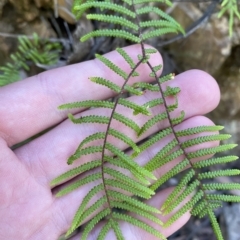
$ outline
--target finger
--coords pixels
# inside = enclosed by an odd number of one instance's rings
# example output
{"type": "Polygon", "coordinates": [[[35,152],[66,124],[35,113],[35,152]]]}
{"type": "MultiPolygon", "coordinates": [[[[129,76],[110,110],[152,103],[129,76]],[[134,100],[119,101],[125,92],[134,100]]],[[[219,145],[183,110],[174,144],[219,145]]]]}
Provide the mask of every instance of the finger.
{"type": "MultiPolygon", "coordinates": [[[[142,229],[125,222],[120,222],[120,227],[122,232],[125,239],[138,240],[145,240],[147,239],[155,240],[160,239],[143,230],[142,229]]],[[[146,222],[153,227],[161,233],[166,237],[170,236],[171,235],[178,230],[188,221],[190,217],[190,213],[188,212],[180,217],[176,222],[172,224],[172,226],[167,228],[163,228],[160,226],[156,224],[150,222],[146,222]]],[[[160,209],[162,205],[172,190],[172,188],[168,188],[168,189],[163,190],[158,193],[150,200],[146,201],[146,203],[159,209],[160,209]]],[[[103,221],[95,227],[93,231],[89,234],[88,240],[93,240],[97,239],[97,237],[101,229],[107,221],[103,221]]],[[[110,230],[105,239],[108,240],[112,240],[116,239],[115,235],[113,231],[114,230],[110,230]]],[[[166,222],[177,210],[166,216],[159,216],[159,217],[162,222],[166,222]]],[[[81,239],[81,233],[79,233],[79,234],[71,238],[70,240],[74,240],[81,239]]],[[[133,215],[133,217],[137,218],[143,221],[144,221],[143,218],[139,218],[139,216],[133,215]]]]}
{"type": "MultiPolygon", "coordinates": [[[[17,155],[21,160],[29,168],[32,173],[41,184],[48,185],[51,180],[59,175],[72,168],[89,160],[89,155],[83,160],[76,161],[72,166],[67,165],[66,161],[69,156],[74,153],[80,142],[87,136],[97,131],[105,131],[106,126],[95,124],[88,125],[84,124],[80,125],[75,125],[67,120],[52,130],[15,151],[17,155]]],[[[186,119],[198,115],[205,114],[215,108],[219,100],[218,88],[214,80],[208,75],[200,71],[189,71],[176,77],[176,79],[169,83],[172,86],[179,86],[182,90],[179,95],[179,106],[175,113],[176,117],[182,109],[186,112],[186,119]],[[210,97],[211,101],[208,100],[210,97]],[[196,90],[197,87],[198,93],[196,90]]],[[[143,96],[137,97],[138,102],[145,102],[157,96],[152,93],[147,93],[143,96]]],[[[136,138],[135,134],[127,128],[120,125],[115,125],[117,129],[123,130],[128,136],[136,138]]],[[[153,133],[167,126],[167,120],[164,124],[156,125],[155,128],[151,128],[145,136],[153,133]]],[[[95,109],[91,110],[88,110],[87,115],[96,113],[103,114],[109,114],[109,111],[101,109],[95,109]]],[[[136,116],[134,119],[140,126],[146,121],[145,117],[136,116]]],[[[132,116],[132,111],[124,109],[123,112],[132,116]]],[[[118,145],[119,148],[124,148],[124,145],[118,145]]]]}
{"type": "MultiPolygon", "coordinates": [[[[96,76],[108,79],[118,85],[122,85],[123,79],[108,68],[98,60],[93,60],[48,71],[41,74],[16,83],[5,86],[0,89],[0,97],[1,101],[0,110],[0,137],[4,138],[10,146],[20,142],[46,129],[59,123],[65,119],[67,115],[67,111],[58,111],[58,106],[64,103],[86,100],[105,99],[112,97],[114,93],[106,87],[102,87],[90,81],[88,77],[94,77],[96,76]]],[[[131,71],[130,67],[116,51],[106,54],[106,57],[127,72],[131,71]]],[[[154,79],[149,77],[150,69],[145,63],[137,70],[141,76],[137,78],[131,79],[130,83],[137,81],[151,81],[154,79]]],[[[125,48],[129,55],[137,62],[136,52],[141,52],[140,45],[135,45],[125,48]]],[[[161,55],[155,53],[150,61],[154,66],[162,63],[161,55]]]]}
{"type": "MultiPolygon", "coordinates": [[[[83,199],[89,190],[101,183],[101,180],[97,180],[81,187],[74,191],[66,195],[55,200],[55,210],[57,213],[56,215],[63,215],[65,220],[63,229],[67,230],[68,229],[75,214],[83,199]],[[71,208],[65,208],[66,204],[70,204],[71,208]],[[66,223],[70,224],[67,227],[66,223]]],[[[148,151],[146,151],[134,160],[140,165],[144,165],[164,146],[171,138],[171,136],[167,137],[167,138],[151,147],[148,151]]],[[[208,119],[204,117],[197,116],[187,120],[175,127],[177,131],[193,127],[205,125],[212,125],[213,123],[208,119]]],[[[157,179],[161,177],[183,159],[184,156],[181,156],[166,164],[157,169],[154,173],[157,179]]],[[[96,172],[97,171],[101,171],[99,168],[85,174],[81,174],[78,178],[73,180],[54,189],[54,193],[56,193],[60,190],[64,188],[72,183],[76,180],[84,178],[85,176],[96,172]]],[[[218,142],[208,142],[192,147],[191,149],[187,149],[187,152],[195,151],[204,148],[212,147],[218,145],[218,142]]],[[[97,194],[99,195],[94,196],[91,200],[90,204],[92,204],[99,199],[102,195],[102,193],[97,194]]],[[[100,208],[83,221],[83,224],[91,218],[101,210],[101,208],[100,208]]],[[[201,134],[197,134],[196,136],[187,137],[181,140],[185,141],[199,136],[201,134]]],[[[127,195],[131,195],[129,192],[117,189],[127,195]]],[[[206,156],[194,160],[197,161],[206,159],[206,156]]],[[[116,170],[121,171],[121,168],[116,170]]]]}

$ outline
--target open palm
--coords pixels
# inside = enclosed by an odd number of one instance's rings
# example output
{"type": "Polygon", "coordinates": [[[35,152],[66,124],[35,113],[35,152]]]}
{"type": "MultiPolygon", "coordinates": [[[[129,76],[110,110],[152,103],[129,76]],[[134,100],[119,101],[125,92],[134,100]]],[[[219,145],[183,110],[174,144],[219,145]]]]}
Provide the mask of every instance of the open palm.
{"type": "MultiPolygon", "coordinates": [[[[0,218],[0,239],[43,240],[54,240],[67,231],[70,226],[74,214],[90,187],[86,185],[71,193],[61,198],[56,198],[55,193],[68,182],[51,189],[49,181],[73,167],[66,164],[66,160],[75,150],[82,139],[104,127],[99,125],[92,126],[84,125],[74,125],[67,118],[67,111],[58,111],[57,106],[65,103],[93,99],[108,99],[115,94],[108,89],[95,84],[89,81],[88,77],[93,76],[106,77],[118,84],[123,80],[108,70],[98,59],[53,70],[4,87],[0,89],[0,218]],[[50,130],[19,148],[12,150],[10,147],[50,128],[50,130]]],[[[186,112],[185,120],[176,128],[181,129],[201,125],[208,125],[212,124],[210,120],[202,116],[215,108],[219,101],[219,90],[215,81],[207,74],[198,70],[192,70],[177,76],[170,84],[182,88],[179,97],[179,109],[186,112]]],[[[136,227],[123,223],[121,227],[126,239],[154,239],[154,238],[136,227]]],[[[158,229],[167,237],[184,225],[189,218],[189,214],[184,214],[171,228],[158,229]]],[[[171,189],[167,189],[156,194],[148,203],[159,208],[171,189]]],[[[164,146],[164,142],[159,142],[159,144],[136,160],[143,166],[148,160],[160,147],[164,146]]],[[[124,69],[128,70],[128,67],[114,51],[106,55],[124,69]]],[[[142,81],[150,82],[149,71],[146,65],[139,70],[142,81]]],[[[81,109],[72,113],[80,116],[95,113],[100,110],[92,109],[81,109]]],[[[133,101],[143,102],[152,98],[152,93],[147,92],[141,97],[131,97],[133,101]]],[[[139,46],[135,45],[125,49],[132,57],[139,50],[139,46]]],[[[166,126],[161,125],[149,130],[144,136],[144,138],[166,126]]],[[[160,176],[171,167],[171,163],[159,169],[156,174],[160,176]]],[[[154,66],[162,61],[160,56],[156,56],[151,60],[154,66]]],[[[100,228],[96,228],[89,239],[95,240],[100,228]]],[[[141,126],[146,119],[136,116],[135,121],[141,126]]],[[[89,159],[77,161],[72,165],[77,166],[89,159]]],[[[110,231],[107,239],[115,239],[110,231]]],[[[100,111],[104,114],[109,114],[108,110],[100,111]]],[[[72,237],[72,239],[79,239],[81,232],[80,235],[72,237]]],[[[126,115],[132,113],[124,111],[126,115]]],[[[163,222],[167,218],[162,217],[163,222]]]]}

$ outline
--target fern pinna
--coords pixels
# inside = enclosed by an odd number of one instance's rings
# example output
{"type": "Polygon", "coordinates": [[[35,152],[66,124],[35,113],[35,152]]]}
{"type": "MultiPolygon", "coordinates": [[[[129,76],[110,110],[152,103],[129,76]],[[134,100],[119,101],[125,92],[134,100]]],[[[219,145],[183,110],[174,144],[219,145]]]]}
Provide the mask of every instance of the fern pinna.
{"type": "Polygon", "coordinates": [[[240,184],[218,184],[204,181],[219,176],[231,176],[240,174],[239,170],[206,171],[205,167],[216,164],[222,164],[238,159],[234,156],[228,156],[208,159],[200,162],[194,162],[194,158],[211,155],[234,148],[235,144],[225,144],[220,146],[201,149],[189,152],[189,147],[207,142],[224,140],[229,139],[229,135],[215,133],[223,128],[219,126],[203,126],[177,131],[174,126],[184,121],[184,112],[180,110],[180,115],[172,118],[172,112],[178,110],[178,100],[177,96],[180,91],[178,87],[165,86],[167,81],[171,81],[174,77],[173,73],[163,77],[159,77],[159,71],[162,65],[152,66],[149,60],[157,51],[144,45],[144,40],[169,33],[183,32],[181,26],[172,18],[157,7],[145,5],[151,2],[156,4],[160,2],[171,5],[171,1],[163,0],[125,0],[115,3],[111,1],[97,1],[89,0],[83,1],[75,1],[74,11],[79,17],[90,8],[97,9],[96,13],[87,14],[87,19],[114,23],[115,29],[98,29],[89,33],[81,38],[82,42],[92,37],[105,36],[123,38],[140,44],[142,52],[135,54],[139,57],[137,62],[132,59],[124,49],[118,48],[117,51],[128,65],[131,70],[127,72],[105,57],[97,54],[96,57],[105,65],[122,78],[122,85],[115,84],[110,79],[106,79],[95,76],[89,76],[89,80],[108,88],[116,93],[115,101],[90,100],[64,104],[58,109],[87,108],[105,108],[110,109],[109,115],[91,115],[78,118],[69,113],[69,119],[76,124],[102,124],[106,126],[105,130],[94,133],[83,140],[73,155],[68,158],[68,165],[90,154],[93,160],[83,164],[61,175],[52,181],[53,186],[74,178],[79,175],[83,176],[58,192],[57,196],[62,196],[92,181],[96,185],[91,189],[80,204],[67,235],[68,236],[91,216],[92,216],[83,229],[82,239],[86,239],[95,226],[100,220],[105,219],[105,223],[98,236],[99,240],[104,239],[110,230],[114,231],[117,239],[124,239],[118,221],[124,221],[141,228],[160,239],[167,239],[163,235],[149,224],[149,220],[156,224],[168,227],[189,210],[193,215],[201,217],[208,215],[218,240],[223,238],[213,210],[221,205],[222,201],[239,202],[240,197],[220,194],[216,194],[213,190],[240,189],[240,184]],[[185,171],[179,183],[164,203],[161,209],[155,208],[143,202],[142,199],[150,199],[158,188],[172,177],[183,171],[185,171]],[[140,166],[135,159],[141,154],[149,149],[160,140],[166,138],[170,139],[168,143],[153,156],[145,166],[140,166]],[[139,75],[138,69],[144,64],[149,66],[151,72],[149,76],[156,80],[156,85],[136,81],[133,85],[129,85],[129,79],[133,77],[137,79],[139,75]],[[144,95],[145,91],[158,92],[159,96],[140,105],[123,97],[123,93],[138,96],[144,95]],[[168,127],[155,134],[150,138],[141,144],[136,144],[136,138],[141,139],[145,132],[164,121],[169,121],[168,127]],[[124,115],[124,108],[132,109],[132,116],[145,115],[149,119],[141,126],[137,125],[131,117],[124,115]],[[183,159],[161,177],[156,177],[156,170],[178,158],[183,159]],[[160,20],[141,21],[141,15],[152,12],[159,16],[160,20]],[[116,123],[124,126],[134,133],[134,139],[127,132],[122,132],[120,127],[116,128],[116,123]],[[162,223],[159,219],[160,215],[173,213],[171,212],[176,211],[166,222],[162,223]],[[155,108],[162,109],[161,113],[153,114],[155,108]],[[190,136],[192,140],[182,141],[186,136],[190,136]],[[123,142],[127,152],[120,150],[123,142]],[[131,215],[133,214],[141,216],[141,220],[131,215]],[[148,223],[144,222],[142,218],[148,219],[148,223]],[[145,27],[152,30],[145,31],[145,27]],[[202,136],[198,136],[201,132],[202,136]]]}

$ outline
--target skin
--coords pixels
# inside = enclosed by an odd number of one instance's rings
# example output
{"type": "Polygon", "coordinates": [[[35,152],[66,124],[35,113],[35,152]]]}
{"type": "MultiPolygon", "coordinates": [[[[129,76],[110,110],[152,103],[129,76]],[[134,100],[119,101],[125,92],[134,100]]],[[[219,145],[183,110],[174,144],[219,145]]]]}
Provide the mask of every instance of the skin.
{"type": "MultiPolygon", "coordinates": [[[[57,109],[59,105],[70,102],[92,99],[107,99],[115,94],[109,89],[91,82],[87,77],[92,76],[98,76],[113,80],[117,84],[121,85],[122,79],[106,67],[97,59],[86,62],[48,71],[41,74],[7,86],[0,88],[0,170],[0,239],[53,240],[66,232],[70,225],[76,210],[89,189],[93,185],[86,185],[71,193],[60,198],[55,197],[56,191],[70,183],[65,183],[52,189],[49,184],[51,180],[64,172],[91,159],[88,158],[80,159],[70,166],[66,164],[66,160],[76,149],[81,140],[90,134],[100,130],[104,130],[106,126],[100,125],[74,125],[67,118],[68,111],[61,111],[57,109]],[[45,130],[52,127],[50,131],[22,146],[12,151],[11,147],[45,130]]],[[[220,96],[218,87],[214,79],[205,72],[198,70],[191,70],[178,75],[175,79],[168,83],[171,86],[179,86],[181,90],[179,96],[179,107],[172,116],[178,116],[181,110],[186,111],[185,120],[176,129],[182,129],[202,125],[212,125],[213,123],[203,115],[211,111],[218,105],[220,96]]],[[[154,237],[137,228],[125,223],[120,223],[125,239],[155,239],[154,237]]],[[[165,236],[169,236],[180,228],[188,221],[191,214],[187,213],[169,228],[159,229],[165,236]]],[[[141,166],[162,146],[166,144],[167,138],[158,143],[136,159],[141,166]]],[[[166,189],[157,193],[149,202],[153,206],[160,207],[172,189],[166,189]]],[[[108,110],[94,110],[79,109],[71,112],[77,116],[96,114],[110,115],[108,110]]],[[[111,52],[105,56],[115,62],[125,70],[129,70],[128,66],[116,52],[111,52]]],[[[135,96],[130,99],[142,104],[159,95],[147,92],[142,96],[135,96]]],[[[139,80],[150,82],[149,70],[146,64],[138,70],[141,76],[139,80]]],[[[143,138],[167,126],[167,121],[152,128],[144,134],[143,138]]],[[[155,171],[155,175],[159,177],[182,158],[155,171]]],[[[133,58],[140,49],[136,44],[125,49],[133,58]]],[[[162,60],[160,54],[154,54],[151,59],[152,66],[158,65],[162,60]]],[[[134,119],[139,125],[143,125],[147,118],[139,115],[134,119]]],[[[101,226],[97,226],[88,238],[94,240],[101,226]]],[[[114,127],[121,127],[123,133],[130,130],[114,121],[114,127]]],[[[125,115],[132,114],[127,109],[119,108],[125,115]]],[[[203,147],[208,147],[219,143],[206,143],[203,147]]],[[[114,239],[113,233],[109,232],[107,239],[114,239]]],[[[127,135],[135,137],[131,131],[127,135]]],[[[160,218],[165,221],[170,216],[160,218]]],[[[152,110],[157,113],[161,108],[152,110]]],[[[119,147],[123,149],[127,146],[121,145],[119,147]]],[[[79,235],[72,238],[79,239],[79,235]]],[[[135,79],[130,79],[132,84],[135,79]]]]}

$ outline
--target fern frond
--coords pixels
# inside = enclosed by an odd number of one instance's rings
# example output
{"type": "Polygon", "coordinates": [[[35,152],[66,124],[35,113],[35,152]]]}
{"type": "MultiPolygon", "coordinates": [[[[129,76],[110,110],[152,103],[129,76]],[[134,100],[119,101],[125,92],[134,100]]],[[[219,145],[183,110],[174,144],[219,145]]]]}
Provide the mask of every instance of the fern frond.
{"type": "Polygon", "coordinates": [[[155,213],[159,214],[161,213],[158,209],[151,206],[139,200],[128,196],[120,192],[115,191],[111,190],[108,190],[108,195],[114,199],[115,199],[119,201],[124,201],[133,206],[136,208],[143,210],[147,212],[155,213]]]}
{"type": "Polygon", "coordinates": [[[56,195],[58,197],[65,195],[82,186],[89,183],[94,181],[97,180],[101,179],[101,173],[95,173],[78,180],[75,182],[66,187],[59,191],[56,195]]]}
{"type": "Polygon", "coordinates": [[[145,106],[141,106],[135,103],[123,98],[120,98],[118,102],[119,104],[131,109],[134,111],[134,115],[136,115],[140,113],[144,115],[150,116],[151,114],[147,108],[145,106]]]}
{"type": "Polygon", "coordinates": [[[176,175],[184,169],[189,163],[187,159],[185,159],[185,160],[181,162],[174,167],[155,182],[151,187],[151,189],[156,190],[160,186],[171,178],[176,175]]]}
{"type": "Polygon", "coordinates": [[[98,59],[102,62],[109,68],[124,79],[126,80],[128,76],[128,74],[124,71],[121,69],[116,65],[108,59],[105,57],[101,55],[97,54],[95,55],[97,59],[98,59]]]}
{"type": "Polygon", "coordinates": [[[179,194],[177,199],[175,199],[175,201],[170,205],[166,208],[164,210],[164,215],[166,215],[173,211],[174,209],[186,199],[186,197],[193,193],[200,184],[201,183],[197,180],[195,180],[185,189],[184,190],[184,191],[179,194]]]}
{"type": "Polygon", "coordinates": [[[150,3],[155,2],[160,3],[164,3],[168,5],[168,6],[172,6],[172,5],[171,1],[167,0],[134,0],[133,3],[134,4],[150,3]]]}
{"type": "Polygon", "coordinates": [[[164,35],[168,33],[177,33],[177,30],[173,28],[160,28],[162,29],[153,30],[149,32],[143,34],[142,37],[143,40],[146,40],[154,37],[158,37],[164,35]]]}
{"type": "Polygon", "coordinates": [[[147,102],[142,106],[145,106],[151,108],[155,107],[156,106],[164,104],[163,103],[163,99],[161,98],[156,98],[158,99],[154,99],[147,102]]]}
{"type": "Polygon", "coordinates": [[[142,194],[148,195],[150,196],[155,194],[155,192],[140,183],[137,182],[130,177],[126,175],[125,175],[118,171],[111,168],[105,167],[104,168],[104,173],[106,173],[114,178],[119,181],[124,183],[125,184],[129,185],[131,188],[135,188],[142,194]]]}
{"type": "Polygon", "coordinates": [[[82,225],[80,224],[87,219],[87,217],[94,213],[95,211],[99,209],[106,203],[107,203],[107,198],[108,197],[104,196],[100,198],[93,204],[88,208],[86,209],[85,210],[81,216],[79,217],[78,222],[76,225],[78,226],[82,225]]]}
{"type": "Polygon", "coordinates": [[[98,108],[102,107],[103,108],[108,108],[112,109],[114,107],[114,103],[109,101],[97,100],[85,100],[87,101],[75,102],[64,104],[59,106],[58,109],[62,110],[65,109],[84,108],[88,108],[93,107],[98,108]]]}
{"type": "Polygon", "coordinates": [[[106,79],[99,77],[90,77],[89,79],[93,82],[95,82],[96,83],[107,87],[113,91],[117,93],[120,93],[121,89],[119,86],[106,79]]]}
{"type": "Polygon", "coordinates": [[[88,14],[87,17],[87,19],[100,21],[107,22],[108,22],[121,25],[135,30],[138,31],[139,27],[137,25],[130,21],[122,17],[114,16],[115,15],[98,14],[88,14]]]}
{"type": "Polygon", "coordinates": [[[87,238],[89,234],[97,223],[105,217],[110,214],[110,210],[111,209],[107,208],[101,211],[95,216],[93,218],[85,227],[83,231],[83,233],[81,239],[83,240],[87,240],[87,238]]]}
{"type": "Polygon", "coordinates": [[[231,202],[240,202],[240,196],[227,195],[209,194],[207,196],[208,200],[218,201],[231,202]]]}
{"type": "Polygon", "coordinates": [[[53,186],[54,186],[65,181],[70,179],[78,175],[87,171],[95,168],[100,166],[101,164],[101,160],[97,160],[93,161],[85,163],[78,167],[72,169],[60,175],[51,181],[50,185],[53,186]]]}
{"type": "Polygon", "coordinates": [[[152,195],[149,194],[141,191],[141,193],[138,188],[133,188],[128,184],[124,182],[114,179],[105,179],[104,181],[107,186],[120,189],[128,192],[142,198],[147,199],[151,198],[152,195]]]}
{"type": "Polygon", "coordinates": [[[200,126],[186,129],[178,131],[176,131],[177,136],[180,137],[189,136],[200,133],[205,132],[214,132],[222,130],[225,127],[221,126],[217,126],[215,125],[213,126],[200,126]]]}
{"type": "MultiPolygon", "coordinates": [[[[129,65],[131,68],[132,70],[136,65],[133,60],[124,49],[120,48],[117,48],[116,50],[125,60],[129,65]]],[[[131,76],[138,76],[140,75],[136,72],[131,76]]]]}
{"type": "Polygon", "coordinates": [[[140,136],[144,133],[150,128],[154,126],[154,125],[167,118],[167,114],[164,112],[165,113],[158,114],[153,117],[144,124],[138,133],[138,136],[140,136]]]}
{"type": "Polygon", "coordinates": [[[66,235],[68,236],[69,235],[77,229],[79,224],[79,220],[84,212],[87,205],[93,196],[94,196],[99,192],[105,189],[103,184],[99,184],[99,185],[93,187],[87,194],[82,201],[82,202],[77,211],[75,215],[73,220],[72,221],[71,226],[68,231],[66,235]]]}
{"type": "Polygon", "coordinates": [[[238,156],[225,156],[223,157],[215,158],[203,160],[192,164],[196,168],[201,168],[217,164],[224,164],[230,162],[235,161],[240,158],[236,157],[238,156]]]}
{"type": "Polygon", "coordinates": [[[159,219],[159,218],[152,214],[148,212],[144,211],[129,204],[125,202],[113,201],[112,200],[111,204],[113,207],[128,211],[129,211],[144,217],[152,221],[153,222],[157,223],[159,225],[163,225],[163,224],[159,219]]]}
{"type": "Polygon", "coordinates": [[[105,2],[91,1],[92,2],[87,2],[80,5],[78,5],[74,6],[74,11],[77,12],[78,10],[78,16],[80,15],[88,9],[93,7],[96,8],[106,9],[114,11],[118,13],[126,15],[132,18],[134,18],[136,17],[136,13],[132,11],[127,8],[122,6],[122,5],[109,2],[105,2]]]}
{"type": "Polygon", "coordinates": [[[129,156],[118,149],[118,148],[111,144],[107,142],[106,145],[106,149],[107,149],[113,153],[113,154],[117,156],[123,161],[129,165],[131,167],[132,167],[141,174],[151,179],[157,180],[156,179],[156,177],[150,172],[144,168],[139,166],[137,163],[132,160],[129,156]]]}
{"type": "MultiPolygon", "coordinates": [[[[171,16],[160,9],[156,7],[149,6],[145,6],[145,7],[140,8],[136,10],[137,14],[139,14],[139,15],[148,13],[153,12],[162,18],[167,20],[168,22],[172,23],[172,27],[175,26],[179,26],[177,27],[181,28],[180,24],[173,18],[171,16]]],[[[182,31],[184,31],[183,29],[182,31]]]]}
{"type": "Polygon", "coordinates": [[[211,135],[198,137],[190,140],[188,140],[182,143],[181,146],[184,148],[186,148],[203,143],[205,142],[220,141],[229,139],[232,136],[228,134],[214,134],[216,135],[211,135]]]}
{"type": "Polygon", "coordinates": [[[228,169],[226,170],[220,170],[207,172],[199,173],[199,179],[205,179],[214,178],[222,176],[231,176],[238,175],[240,174],[240,170],[236,169],[228,169]]]}
{"type": "Polygon", "coordinates": [[[98,236],[97,240],[104,240],[107,234],[110,230],[112,226],[111,218],[102,228],[98,236]]]}
{"type": "Polygon", "coordinates": [[[153,72],[152,72],[148,75],[151,77],[155,77],[156,72],[162,69],[162,65],[161,64],[153,67],[153,72]]]}
{"type": "Polygon", "coordinates": [[[238,183],[209,183],[207,184],[203,184],[203,189],[206,190],[227,190],[236,189],[240,189],[240,184],[238,183]]]}
{"type": "MultiPolygon", "coordinates": [[[[158,160],[162,159],[174,149],[178,144],[177,140],[175,139],[174,139],[168,143],[159,151],[155,155],[144,167],[150,171],[152,171],[156,169],[156,165],[163,164],[163,162],[158,160]]],[[[182,150],[180,148],[180,150],[182,154],[182,150]]],[[[176,153],[175,151],[174,154],[176,153]]],[[[175,155],[174,156],[175,158],[175,155]]]]}
{"type": "Polygon", "coordinates": [[[171,121],[173,125],[175,125],[179,124],[183,121],[185,116],[185,112],[183,111],[181,111],[180,116],[175,118],[174,119],[173,117],[171,121]]]}
{"type": "Polygon", "coordinates": [[[169,227],[170,226],[182,216],[183,216],[183,214],[190,210],[202,197],[204,193],[202,192],[204,191],[199,190],[186,204],[171,217],[165,222],[163,226],[165,227],[169,227]]]}
{"type": "MultiPolygon", "coordinates": [[[[142,152],[154,144],[168,135],[170,135],[172,133],[172,129],[171,128],[167,128],[163,130],[158,133],[146,141],[146,142],[139,146],[140,151],[138,152],[142,152]]],[[[132,154],[132,157],[135,157],[139,154],[136,152],[132,154]]]]}
{"type": "Polygon", "coordinates": [[[113,119],[114,119],[122,123],[126,126],[130,128],[136,132],[137,134],[140,130],[140,128],[134,121],[127,117],[123,116],[123,115],[116,112],[113,115],[113,119]]]}
{"type": "Polygon", "coordinates": [[[69,157],[67,162],[69,165],[73,163],[76,160],[82,157],[83,156],[99,152],[102,152],[103,148],[103,146],[91,146],[87,147],[83,149],[78,149],[74,154],[69,157]]]}
{"type": "Polygon", "coordinates": [[[213,229],[216,235],[218,240],[224,240],[223,236],[222,235],[220,227],[215,216],[214,212],[210,209],[208,209],[208,215],[210,219],[213,229]]]}
{"type": "Polygon", "coordinates": [[[159,87],[157,85],[149,84],[151,83],[141,82],[137,82],[133,84],[133,87],[136,88],[143,88],[150,91],[157,92],[159,91],[159,87]]]}
{"type": "Polygon", "coordinates": [[[198,150],[194,152],[188,153],[188,158],[191,159],[204,156],[209,155],[216,154],[214,153],[223,152],[234,148],[238,145],[234,144],[223,144],[225,145],[221,145],[216,147],[207,148],[198,150]]]}
{"type": "Polygon", "coordinates": [[[132,41],[132,42],[139,43],[141,42],[141,39],[130,33],[128,31],[122,30],[112,29],[114,30],[108,29],[99,29],[101,30],[96,30],[91,32],[87,34],[80,38],[81,42],[84,42],[89,39],[93,37],[98,37],[103,36],[112,37],[121,38],[132,41]]]}
{"type": "Polygon", "coordinates": [[[95,123],[104,124],[108,124],[109,120],[109,117],[104,116],[92,115],[87,116],[83,116],[79,118],[76,118],[71,114],[69,112],[68,117],[72,122],[76,124],[89,123],[95,123]]]}
{"type": "Polygon", "coordinates": [[[113,215],[114,218],[120,220],[124,221],[143,229],[144,230],[157,237],[163,240],[166,240],[166,238],[158,231],[149,225],[148,225],[137,219],[125,214],[114,212],[113,215]]]}
{"type": "Polygon", "coordinates": [[[175,200],[181,192],[184,187],[189,183],[195,174],[194,170],[192,169],[188,171],[180,181],[179,183],[170,194],[165,201],[161,208],[162,211],[175,201],[175,200]]]}
{"type": "Polygon", "coordinates": [[[131,86],[126,84],[124,87],[124,90],[126,90],[130,93],[134,95],[140,96],[143,95],[143,91],[141,91],[137,89],[135,89],[135,88],[131,86]]]}
{"type": "Polygon", "coordinates": [[[117,238],[117,240],[124,240],[124,238],[121,230],[117,221],[110,220],[112,221],[111,225],[112,223],[112,227],[117,238]]]}
{"type": "Polygon", "coordinates": [[[171,73],[170,74],[163,76],[159,78],[159,81],[161,84],[168,81],[173,80],[175,76],[175,74],[171,73]]]}

